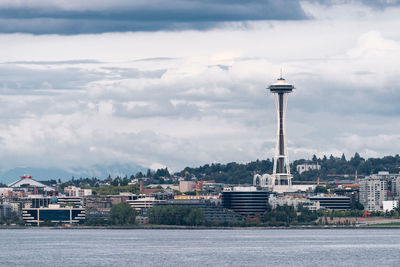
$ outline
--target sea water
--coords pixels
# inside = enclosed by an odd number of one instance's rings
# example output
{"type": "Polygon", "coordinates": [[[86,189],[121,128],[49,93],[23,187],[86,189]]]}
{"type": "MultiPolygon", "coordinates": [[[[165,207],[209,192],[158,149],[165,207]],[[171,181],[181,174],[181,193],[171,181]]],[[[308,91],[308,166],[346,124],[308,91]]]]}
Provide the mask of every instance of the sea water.
{"type": "Polygon", "coordinates": [[[302,230],[292,229],[242,230],[143,230],[83,229],[0,229],[0,266],[7,266],[350,266],[400,266],[400,229],[306,229],[302,230]]]}

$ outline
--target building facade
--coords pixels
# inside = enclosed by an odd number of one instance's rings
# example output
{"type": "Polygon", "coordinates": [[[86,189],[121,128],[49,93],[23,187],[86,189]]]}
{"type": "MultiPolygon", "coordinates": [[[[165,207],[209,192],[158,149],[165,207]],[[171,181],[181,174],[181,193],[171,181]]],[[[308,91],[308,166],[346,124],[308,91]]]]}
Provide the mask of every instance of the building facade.
{"type": "Polygon", "coordinates": [[[0,204],[0,220],[6,220],[11,218],[12,216],[12,212],[13,210],[11,205],[7,204],[0,204]]]}
{"type": "Polygon", "coordinates": [[[22,217],[26,224],[39,225],[44,222],[59,223],[70,223],[68,224],[79,223],[85,219],[85,209],[83,208],[64,207],[60,207],[60,205],[55,204],[51,204],[46,208],[28,208],[22,210],[22,217]]]}
{"type": "Polygon", "coordinates": [[[251,215],[264,213],[269,207],[268,201],[270,193],[266,190],[260,190],[256,187],[235,187],[224,189],[221,196],[223,208],[229,209],[241,214],[247,214],[251,215]]]}
{"type": "Polygon", "coordinates": [[[321,166],[319,164],[315,163],[303,163],[305,164],[301,164],[297,165],[296,169],[299,174],[300,174],[306,171],[315,170],[320,170],[321,168],[321,166]]]}
{"type": "Polygon", "coordinates": [[[372,210],[383,211],[383,201],[391,200],[395,200],[399,198],[400,188],[400,178],[399,174],[392,174],[392,175],[387,172],[378,172],[380,173],[368,176],[364,179],[359,181],[360,187],[359,196],[360,202],[366,210],[372,210]]]}
{"type": "Polygon", "coordinates": [[[309,197],[309,201],[319,202],[320,209],[321,208],[323,208],[333,210],[347,210],[351,209],[351,199],[350,197],[334,195],[321,195],[317,196],[309,197]]]}
{"type": "Polygon", "coordinates": [[[196,187],[196,182],[192,181],[180,181],[179,186],[179,191],[183,193],[188,192],[194,191],[196,187]]]}
{"type": "Polygon", "coordinates": [[[397,200],[386,200],[388,201],[383,201],[383,211],[388,212],[392,211],[393,210],[398,208],[399,206],[399,201],[397,200]]]}

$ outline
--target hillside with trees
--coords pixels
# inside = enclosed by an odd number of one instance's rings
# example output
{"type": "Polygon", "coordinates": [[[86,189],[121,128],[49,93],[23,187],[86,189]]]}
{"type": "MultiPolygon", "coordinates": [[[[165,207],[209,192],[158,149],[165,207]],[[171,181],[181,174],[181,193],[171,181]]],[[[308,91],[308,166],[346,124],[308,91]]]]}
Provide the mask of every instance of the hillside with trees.
{"type": "MultiPolygon", "coordinates": [[[[139,172],[135,174],[130,174],[123,177],[108,177],[102,180],[95,177],[87,178],[72,179],[61,184],[61,189],[67,186],[79,186],[87,188],[92,188],[95,193],[102,194],[106,194],[117,193],[126,190],[130,192],[138,192],[138,186],[134,186],[129,183],[134,179],[144,180],[146,184],[151,184],[176,183],[178,178],[182,177],[187,180],[195,179],[202,180],[214,180],[218,183],[233,184],[252,184],[254,174],[272,173],[273,163],[272,159],[265,160],[258,160],[247,163],[239,163],[233,162],[225,164],[218,163],[208,164],[198,167],[186,167],[181,171],[171,174],[167,168],[159,169],[155,171],[149,170],[145,173],[139,172]],[[98,187],[102,188],[108,186],[103,190],[98,187]]],[[[357,153],[349,159],[346,158],[344,154],[340,157],[326,156],[319,158],[314,155],[311,159],[301,159],[293,161],[290,165],[292,173],[294,177],[294,181],[315,181],[319,178],[323,181],[335,180],[341,177],[352,179],[357,171],[359,177],[365,176],[382,171],[388,171],[391,173],[399,173],[400,169],[400,155],[364,159],[357,153]],[[306,163],[315,163],[321,166],[321,170],[316,170],[306,171],[300,174],[297,171],[297,166],[306,163]]],[[[55,184],[56,180],[50,180],[48,184],[55,184]]]]}
{"type": "MultiPolygon", "coordinates": [[[[383,171],[388,171],[391,173],[399,173],[400,169],[400,155],[390,156],[386,156],[382,158],[372,158],[364,159],[357,152],[354,156],[347,160],[344,154],[340,157],[335,157],[331,155],[329,157],[325,156],[318,158],[314,155],[311,160],[302,159],[296,160],[290,164],[291,170],[295,180],[304,181],[304,180],[311,181],[319,179],[327,181],[336,179],[337,177],[354,176],[356,169],[359,176],[364,176],[383,171]],[[301,175],[297,171],[297,166],[305,163],[316,163],[322,166],[320,170],[305,171],[301,175]]],[[[269,159],[265,160],[259,160],[243,164],[233,162],[226,164],[208,164],[195,168],[191,168],[187,167],[180,172],[175,174],[185,177],[196,177],[203,180],[214,180],[217,182],[231,184],[241,184],[252,183],[254,173],[264,174],[262,173],[272,173],[273,165],[273,161],[269,159]]]]}

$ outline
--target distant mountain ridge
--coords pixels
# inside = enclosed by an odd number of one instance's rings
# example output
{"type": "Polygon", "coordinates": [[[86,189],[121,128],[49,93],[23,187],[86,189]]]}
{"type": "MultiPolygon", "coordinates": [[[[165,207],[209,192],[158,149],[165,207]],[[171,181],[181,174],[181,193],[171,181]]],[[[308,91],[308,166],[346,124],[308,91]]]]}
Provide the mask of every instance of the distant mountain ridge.
{"type": "Polygon", "coordinates": [[[110,175],[113,177],[119,176],[122,177],[126,175],[130,176],[135,174],[140,171],[144,173],[148,170],[140,165],[132,164],[113,164],[111,165],[96,165],[89,167],[91,168],[83,169],[66,170],[58,168],[44,168],[22,167],[15,168],[2,172],[0,170],[0,183],[8,184],[17,180],[20,179],[20,176],[27,174],[31,175],[33,179],[40,181],[43,180],[48,180],[52,179],[56,180],[60,179],[63,181],[69,180],[73,177],[77,178],[84,177],[95,177],[103,179],[110,175]]]}

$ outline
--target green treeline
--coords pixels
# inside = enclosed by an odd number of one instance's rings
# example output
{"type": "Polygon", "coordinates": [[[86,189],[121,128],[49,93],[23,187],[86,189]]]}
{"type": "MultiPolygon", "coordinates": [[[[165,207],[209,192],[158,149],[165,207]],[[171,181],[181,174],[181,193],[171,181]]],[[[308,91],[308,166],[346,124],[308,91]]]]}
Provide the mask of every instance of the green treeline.
{"type": "Polygon", "coordinates": [[[122,192],[128,192],[136,194],[140,193],[139,192],[139,186],[135,184],[136,185],[117,186],[109,185],[111,186],[93,187],[82,187],[84,188],[88,188],[92,189],[93,194],[96,195],[117,195],[122,192]]]}
{"type": "Polygon", "coordinates": [[[110,211],[109,218],[109,223],[112,225],[131,225],[135,224],[136,216],[136,211],[127,203],[123,202],[118,204],[113,205],[110,211]]]}
{"type": "Polygon", "coordinates": [[[365,159],[360,156],[359,153],[355,153],[348,161],[343,153],[341,157],[334,157],[331,155],[330,157],[324,156],[322,158],[318,158],[314,155],[311,162],[317,163],[321,166],[321,170],[316,170],[304,172],[300,175],[295,171],[297,165],[307,162],[304,159],[295,161],[291,164],[293,173],[295,174],[295,179],[300,180],[306,180],[318,177],[324,180],[335,179],[328,175],[341,175],[345,174],[354,175],[356,170],[357,170],[358,175],[366,176],[381,171],[388,171],[391,173],[398,173],[400,165],[400,157],[398,154],[394,156],[386,156],[382,158],[373,158],[365,159]]]}
{"type": "Polygon", "coordinates": [[[136,212],[128,203],[124,202],[121,203],[113,205],[110,211],[108,218],[94,219],[86,219],[83,223],[88,226],[100,226],[115,225],[120,226],[135,225],[136,223],[136,212]]]}
{"type": "Polygon", "coordinates": [[[270,210],[264,213],[260,221],[261,225],[271,226],[287,226],[301,224],[310,224],[316,221],[318,217],[317,213],[301,206],[298,207],[297,210],[292,206],[285,205],[283,206],[277,206],[276,209],[270,210]]]}
{"type": "Polygon", "coordinates": [[[254,173],[267,173],[272,172],[273,162],[269,159],[265,160],[257,160],[246,164],[242,164],[233,162],[226,164],[208,164],[195,168],[186,167],[186,168],[177,174],[180,176],[194,176],[200,179],[205,180],[214,180],[219,183],[236,184],[241,184],[252,183],[254,173]]]}
{"type": "Polygon", "coordinates": [[[318,217],[317,212],[309,210],[300,206],[295,210],[293,206],[286,206],[278,206],[276,209],[268,211],[263,214],[257,214],[254,216],[243,217],[243,220],[235,223],[231,222],[218,222],[214,223],[206,221],[202,209],[195,207],[169,206],[160,206],[149,209],[148,214],[150,224],[171,225],[181,225],[198,226],[202,225],[209,226],[213,225],[218,226],[286,226],[300,224],[310,224],[316,221],[318,217]]]}
{"type": "Polygon", "coordinates": [[[203,210],[197,207],[170,206],[157,206],[159,207],[154,207],[148,210],[149,223],[153,224],[176,225],[201,226],[205,224],[205,220],[203,210]]]}
{"type": "MultiPolygon", "coordinates": [[[[357,152],[354,156],[347,160],[344,154],[340,157],[335,157],[331,155],[329,157],[325,156],[318,158],[314,155],[311,160],[300,159],[291,163],[291,170],[295,180],[316,180],[318,177],[322,180],[329,180],[336,179],[333,175],[343,175],[345,174],[354,175],[356,169],[360,176],[370,175],[379,171],[388,171],[392,173],[398,173],[400,166],[400,155],[390,156],[386,156],[382,158],[374,158],[364,159],[357,152]],[[300,175],[297,171],[297,165],[307,163],[317,163],[321,166],[321,170],[306,171],[300,175]]],[[[187,167],[177,174],[181,176],[194,177],[205,180],[214,180],[221,183],[236,184],[252,183],[254,173],[272,173],[273,162],[268,159],[255,161],[245,164],[241,164],[233,162],[226,164],[208,164],[195,168],[191,168],[187,167]]]]}

